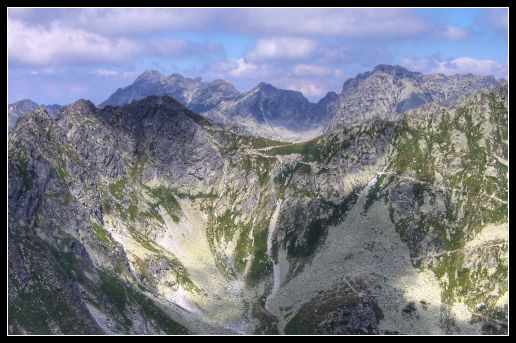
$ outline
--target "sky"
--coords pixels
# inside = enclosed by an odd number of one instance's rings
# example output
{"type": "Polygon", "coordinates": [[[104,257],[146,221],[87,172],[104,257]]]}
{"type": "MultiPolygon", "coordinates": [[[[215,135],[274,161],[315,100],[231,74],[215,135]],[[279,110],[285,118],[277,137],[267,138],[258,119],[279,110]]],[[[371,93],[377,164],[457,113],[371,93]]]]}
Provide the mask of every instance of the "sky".
{"type": "Polygon", "coordinates": [[[177,73],[187,77],[201,77],[205,82],[223,78],[242,92],[248,91],[262,81],[280,88],[301,91],[310,101],[317,101],[330,91],[340,92],[345,81],[380,64],[395,64],[427,74],[431,73],[492,75],[508,79],[508,8],[441,9],[433,8],[391,8],[363,9],[357,8],[283,9],[161,8],[153,9],[131,8],[91,8],[77,9],[45,8],[8,8],[8,103],[28,98],[40,104],[68,104],[82,98],[98,104],[119,88],[128,86],[146,69],[155,69],[166,75],[177,73]]]}

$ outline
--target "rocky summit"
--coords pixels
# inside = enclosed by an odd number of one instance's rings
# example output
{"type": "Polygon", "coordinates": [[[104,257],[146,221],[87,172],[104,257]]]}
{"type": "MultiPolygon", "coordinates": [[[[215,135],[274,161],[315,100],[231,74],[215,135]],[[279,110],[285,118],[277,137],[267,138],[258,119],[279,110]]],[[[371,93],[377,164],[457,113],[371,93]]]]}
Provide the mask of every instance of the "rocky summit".
{"type": "Polygon", "coordinates": [[[342,94],[330,93],[317,104],[310,103],[301,93],[281,90],[264,83],[244,94],[223,81],[204,82],[174,74],[166,78],[157,72],[145,72],[131,86],[117,91],[99,108],[84,99],[62,108],[54,119],[40,107],[20,117],[8,140],[8,332],[18,334],[506,334],[508,329],[508,87],[491,77],[424,75],[394,66],[381,65],[344,83],[342,94]],[[265,126],[299,132],[319,128],[316,137],[296,142],[251,133],[254,126],[266,134],[265,126]]]}
{"type": "Polygon", "coordinates": [[[43,108],[51,117],[55,117],[62,106],[56,104],[52,105],[39,105],[35,102],[28,99],[24,99],[8,105],[8,130],[11,131],[15,126],[19,118],[27,113],[32,111],[38,108],[43,108]]]}

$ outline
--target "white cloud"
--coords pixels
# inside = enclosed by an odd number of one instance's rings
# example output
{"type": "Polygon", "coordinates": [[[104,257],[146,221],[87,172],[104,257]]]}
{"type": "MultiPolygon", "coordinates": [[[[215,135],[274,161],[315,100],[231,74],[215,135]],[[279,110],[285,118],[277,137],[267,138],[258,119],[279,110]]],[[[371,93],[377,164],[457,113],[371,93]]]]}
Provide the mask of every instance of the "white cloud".
{"type": "Polygon", "coordinates": [[[105,77],[117,76],[118,74],[118,72],[114,70],[100,69],[95,69],[91,72],[95,75],[105,77]]]}
{"type": "Polygon", "coordinates": [[[124,61],[138,52],[138,45],[126,39],[110,40],[101,36],[80,30],[64,27],[56,24],[49,28],[32,27],[15,20],[10,20],[8,28],[8,43],[9,61],[16,64],[37,65],[60,65],[67,62],[80,63],[90,63],[99,62],[104,63],[124,61]]]}
{"type": "Polygon", "coordinates": [[[234,67],[228,71],[231,76],[236,77],[245,76],[250,74],[256,71],[257,70],[257,66],[251,63],[247,63],[243,58],[241,58],[235,61],[236,63],[234,67]]]}
{"type": "Polygon", "coordinates": [[[306,58],[312,54],[317,46],[316,42],[310,39],[290,37],[274,37],[276,38],[259,39],[253,49],[246,54],[246,58],[251,61],[260,61],[283,60],[293,60],[306,58]]]}
{"type": "Polygon", "coordinates": [[[280,35],[312,35],[366,38],[376,39],[381,38],[396,38],[417,35],[429,30],[431,26],[425,18],[408,9],[351,9],[241,9],[237,15],[223,17],[224,24],[243,32],[280,35]]]}
{"type": "Polygon", "coordinates": [[[255,8],[251,9],[225,9],[161,8],[157,9],[139,8],[91,9],[9,9],[9,16],[28,22],[44,25],[57,21],[67,26],[111,36],[134,34],[143,34],[163,30],[214,30],[241,34],[246,33],[265,35],[286,36],[292,35],[353,37],[378,39],[408,37],[421,34],[431,30],[432,26],[427,19],[410,9],[385,8],[381,9],[354,8],[308,9],[304,8],[288,9],[255,8]]]}
{"type": "Polygon", "coordinates": [[[219,53],[223,51],[223,47],[221,45],[209,42],[205,43],[195,43],[187,40],[161,37],[151,39],[146,43],[142,44],[142,50],[147,54],[154,54],[156,55],[173,57],[178,56],[182,56],[211,55],[219,53]]]}
{"type": "Polygon", "coordinates": [[[116,35],[139,34],[167,29],[172,30],[185,29],[190,30],[200,29],[207,26],[212,19],[213,15],[211,10],[183,9],[156,9],[132,8],[125,9],[120,8],[116,9],[83,9],[77,12],[78,15],[70,21],[70,25],[75,25],[96,32],[108,35],[116,35]]]}
{"type": "Polygon", "coordinates": [[[476,75],[492,75],[498,78],[502,77],[507,79],[507,74],[508,68],[506,64],[499,63],[495,61],[487,59],[475,59],[467,56],[450,59],[444,59],[436,57],[422,58],[405,58],[400,64],[411,70],[420,71],[426,73],[441,73],[449,75],[456,74],[466,74],[470,73],[476,75]]]}
{"type": "Polygon", "coordinates": [[[318,98],[324,95],[326,91],[323,87],[312,80],[298,80],[287,84],[286,88],[291,90],[300,91],[305,96],[311,98],[318,98]]]}
{"type": "Polygon", "coordinates": [[[448,25],[441,29],[443,30],[439,33],[444,37],[451,40],[461,40],[469,37],[470,33],[467,29],[452,25],[448,25]]]}
{"type": "Polygon", "coordinates": [[[176,39],[164,37],[158,37],[143,41],[130,39],[104,36],[81,29],[64,26],[60,24],[53,24],[49,27],[39,26],[31,26],[14,19],[9,19],[8,38],[9,60],[12,64],[39,66],[60,66],[68,64],[118,64],[124,62],[130,62],[141,56],[181,57],[186,56],[192,57],[202,55],[213,56],[222,52],[224,47],[209,42],[203,43],[196,43],[182,39],[176,39]]]}
{"type": "Polygon", "coordinates": [[[468,57],[461,57],[446,61],[439,62],[437,66],[433,70],[438,73],[451,74],[462,74],[471,73],[477,75],[493,75],[499,77],[507,77],[507,66],[505,66],[492,60],[479,60],[468,57]]]}
{"type": "Polygon", "coordinates": [[[240,58],[238,59],[231,59],[218,61],[213,64],[207,68],[204,72],[208,77],[219,78],[226,78],[229,76],[235,78],[243,77],[256,76],[256,72],[259,70],[259,66],[252,63],[246,62],[244,58],[240,58]]]}
{"type": "Polygon", "coordinates": [[[331,76],[338,77],[342,75],[342,71],[337,68],[333,69],[320,66],[316,65],[302,64],[298,64],[293,66],[293,75],[298,76],[331,76]]]}

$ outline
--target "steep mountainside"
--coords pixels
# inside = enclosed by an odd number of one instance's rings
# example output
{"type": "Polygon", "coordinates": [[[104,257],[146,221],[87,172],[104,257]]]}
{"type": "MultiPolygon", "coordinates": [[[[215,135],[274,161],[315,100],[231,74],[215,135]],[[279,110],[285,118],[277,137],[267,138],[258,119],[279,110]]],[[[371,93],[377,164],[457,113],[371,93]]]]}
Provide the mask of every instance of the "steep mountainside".
{"type": "Polygon", "coordinates": [[[484,77],[471,75],[457,75],[447,76],[443,74],[426,75],[416,72],[412,72],[399,66],[385,65],[378,65],[370,72],[366,72],[346,81],[344,85],[333,121],[329,125],[330,130],[348,125],[355,122],[376,118],[396,119],[409,110],[417,108],[429,103],[433,103],[444,106],[451,106],[463,99],[479,91],[498,86],[502,83],[491,76],[484,77]]]}
{"type": "Polygon", "coordinates": [[[39,108],[44,108],[51,117],[55,117],[62,106],[56,104],[52,105],[39,105],[33,101],[28,99],[24,99],[8,105],[8,130],[11,131],[14,127],[20,116],[21,116],[33,110],[39,108]]]}
{"type": "Polygon", "coordinates": [[[126,106],[98,109],[85,100],[64,108],[54,121],[41,109],[21,118],[9,141],[9,331],[17,333],[249,333],[378,334],[506,333],[508,321],[507,190],[508,175],[507,86],[492,90],[470,96],[449,109],[432,103],[405,114],[398,120],[390,121],[379,118],[339,128],[304,143],[287,143],[232,133],[187,109],[169,97],[149,97],[126,106]]]}

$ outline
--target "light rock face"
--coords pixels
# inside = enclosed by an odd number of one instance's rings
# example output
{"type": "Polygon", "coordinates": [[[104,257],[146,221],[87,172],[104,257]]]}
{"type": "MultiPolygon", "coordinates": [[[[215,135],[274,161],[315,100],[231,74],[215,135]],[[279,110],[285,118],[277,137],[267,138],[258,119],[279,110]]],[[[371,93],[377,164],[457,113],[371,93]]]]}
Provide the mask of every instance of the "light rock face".
{"type": "Polygon", "coordinates": [[[378,65],[372,71],[361,74],[345,82],[337,107],[334,118],[328,126],[329,131],[357,122],[374,118],[397,119],[404,113],[427,104],[437,104],[443,106],[451,106],[463,99],[479,91],[502,85],[503,81],[498,81],[492,76],[457,75],[447,76],[443,74],[429,75],[409,71],[403,67],[390,65],[378,65]]]}
{"type": "MultiPolygon", "coordinates": [[[[9,139],[8,239],[9,251],[9,333],[243,334],[432,334],[507,333],[508,318],[508,247],[507,234],[508,204],[507,86],[471,95],[449,108],[434,103],[408,112],[395,120],[377,118],[334,129],[306,142],[291,143],[235,133],[189,110],[168,96],[151,96],[121,107],[107,106],[100,110],[84,99],[62,109],[55,120],[40,109],[22,117],[9,139]]],[[[262,96],[248,94],[252,101],[237,95],[239,114],[253,104],[262,107],[263,120],[287,120],[293,113],[275,113],[262,96]]],[[[294,103],[306,106],[299,93],[294,103]]]]}
{"type": "Polygon", "coordinates": [[[8,105],[8,128],[9,132],[13,129],[17,122],[19,117],[38,108],[42,108],[47,111],[51,118],[55,118],[58,112],[62,106],[56,104],[52,105],[39,105],[33,101],[28,99],[24,99],[8,105]]]}

